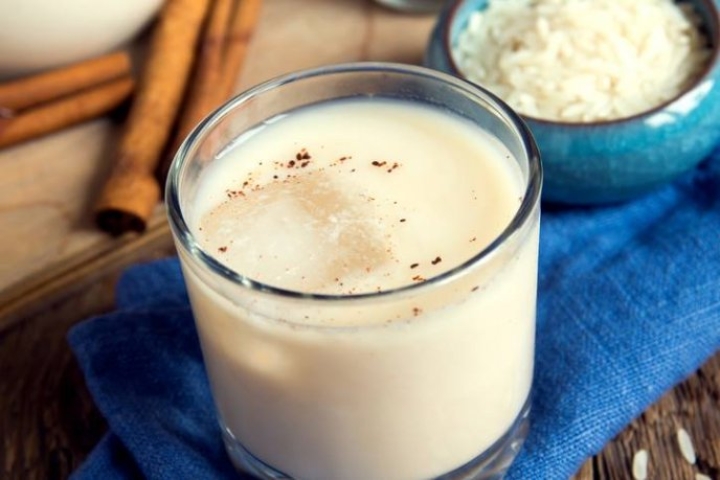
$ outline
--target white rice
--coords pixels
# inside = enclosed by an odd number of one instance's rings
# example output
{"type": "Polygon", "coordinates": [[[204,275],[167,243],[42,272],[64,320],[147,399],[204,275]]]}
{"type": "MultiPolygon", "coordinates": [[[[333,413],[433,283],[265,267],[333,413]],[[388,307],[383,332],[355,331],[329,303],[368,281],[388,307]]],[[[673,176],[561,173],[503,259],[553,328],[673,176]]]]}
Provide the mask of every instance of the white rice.
{"type": "Polygon", "coordinates": [[[468,79],[493,91],[520,113],[537,118],[570,122],[603,121],[627,117],[646,111],[675,97],[699,75],[710,56],[706,40],[699,31],[697,15],[685,4],[677,5],[671,0],[491,0],[485,10],[473,13],[453,49],[453,57],[459,69],[468,79]]]}
{"type": "Polygon", "coordinates": [[[648,457],[648,453],[645,449],[640,449],[634,454],[632,468],[632,472],[634,480],[646,480],[647,478],[648,457]]]}
{"type": "Polygon", "coordinates": [[[677,432],[677,439],[680,450],[683,457],[689,464],[694,465],[696,462],[696,455],[692,441],[688,433],[685,429],[681,428],[677,432]]]}

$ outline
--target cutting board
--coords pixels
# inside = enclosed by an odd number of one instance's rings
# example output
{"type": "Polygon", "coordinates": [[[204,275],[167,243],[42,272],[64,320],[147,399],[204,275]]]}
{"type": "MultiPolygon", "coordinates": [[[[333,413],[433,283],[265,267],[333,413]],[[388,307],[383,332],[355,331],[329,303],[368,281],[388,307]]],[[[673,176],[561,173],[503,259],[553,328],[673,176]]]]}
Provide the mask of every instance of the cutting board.
{"type": "MultiPolygon", "coordinates": [[[[112,238],[97,229],[92,222],[92,205],[111,169],[114,149],[123,124],[104,117],[0,152],[0,310],[0,330],[8,327],[29,312],[61,297],[73,288],[78,288],[112,268],[129,264],[141,258],[143,251],[172,245],[163,205],[159,205],[145,233],[112,238]]],[[[237,92],[285,72],[328,64],[357,61],[387,61],[420,64],[434,20],[433,16],[396,13],[364,0],[266,0],[243,70],[238,76],[237,92]]]]}

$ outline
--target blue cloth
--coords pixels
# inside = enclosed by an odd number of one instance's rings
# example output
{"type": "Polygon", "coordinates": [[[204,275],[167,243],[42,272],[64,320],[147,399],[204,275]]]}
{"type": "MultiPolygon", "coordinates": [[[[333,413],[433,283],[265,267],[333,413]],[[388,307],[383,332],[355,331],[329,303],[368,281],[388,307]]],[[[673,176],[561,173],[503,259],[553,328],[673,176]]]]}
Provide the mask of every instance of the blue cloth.
{"type": "MultiPolygon", "coordinates": [[[[536,369],[531,434],[509,474],[510,479],[563,479],[573,474],[584,462],[667,390],[689,375],[720,347],[720,150],[696,170],[651,195],[628,204],[594,209],[545,209],[542,223],[536,369]]],[[[237,479],[222,446],[195,331],[176,258],[132,268],[117,286],[117,312],[87,321],[73,329],[68,337],[85,375],[91,393],[108,422],[110,431],[73,478],[105,479],[146,477],[150,479],[237,479]]]]}

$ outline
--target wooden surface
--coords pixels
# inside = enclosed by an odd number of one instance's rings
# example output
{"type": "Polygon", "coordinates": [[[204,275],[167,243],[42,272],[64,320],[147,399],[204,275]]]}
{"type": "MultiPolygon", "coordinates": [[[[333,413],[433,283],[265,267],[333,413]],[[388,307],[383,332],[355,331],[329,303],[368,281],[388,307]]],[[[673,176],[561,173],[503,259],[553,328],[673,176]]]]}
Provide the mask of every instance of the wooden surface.
{"type": "MultiPolygon", "coordinates": [[[[64,338],[69,327],[83,319],[112,308],[114,283],[120,270],[133,263],[172,254],[172,244],[160,205],[147,234],[112,239],[97,231],[89,220],[91,204],[109,170],[108,161],[120,126],[105,118],[14,148],[0,151],[0,232],[0,410],[0,479],[64,479],[80,464],[106,428],[101,416],[94,406],[64,338]]],[[[434,18],[393,14],[362,0],[305,0],[266,0],[261,23],[250,49],[248,61],[237,85],[241,88],[291,70],[330,63],[363,60],[380,60],[419,63],[434,18]]],[[[596,457],[588,461],[575,478],[585,480],[631,478],[632,455],[641,448],[650,453],[649,478],[691,480],[698,471],[720,480],[720,353],[698,373],[672,391],[625,430],[596,457]],[[695,467],[688,466],[678,451],[675,434],[682,425],[694,439],[699,461],[695,467]]]]}
{"type": "MultiPolygon", "coordinates": [[[[0,327],[11,325],[29,305],[24,293],[35,290],[55,278],[113,250],[117,243],[93,227],[90,210],[109,172],[114,144],[122,126],[103,118],[11,149],[0,150],[0,164],[4,170],[0,180],[0,248],[3,254],[0,264],[0,327]]],[[[252,42],[246,64],[237,84],[240,89],[289,71],[332,63],[366,60],[420,63],[433,17],[394,15],[363,0],[306,0],[301,3],[296,0],[267,0],[257,32],[252,42]]]]}

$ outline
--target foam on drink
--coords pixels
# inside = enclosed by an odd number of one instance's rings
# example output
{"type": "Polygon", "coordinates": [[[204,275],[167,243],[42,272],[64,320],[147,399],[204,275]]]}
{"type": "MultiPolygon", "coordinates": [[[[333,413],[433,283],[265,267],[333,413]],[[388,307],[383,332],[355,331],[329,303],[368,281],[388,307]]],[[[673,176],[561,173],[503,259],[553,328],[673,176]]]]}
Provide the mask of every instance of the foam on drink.
{"type": "Polygon", "coordinates": [[[515,162],[491,161],[467,161],[479,157],[492,158],[508,154],[495,139],[471,123],[410,102],[375,101],[341,101],[297,112],[253,130],[240,141],[240,146],[208,169],[198,196],[202,201],[195,221],[202,241],[219,260],[245,276],[276,287],[314,293],[347,294],[386,290],[428,279],[471,258],[505,229],[522,199],[522,182],[515,162]]]}

